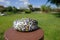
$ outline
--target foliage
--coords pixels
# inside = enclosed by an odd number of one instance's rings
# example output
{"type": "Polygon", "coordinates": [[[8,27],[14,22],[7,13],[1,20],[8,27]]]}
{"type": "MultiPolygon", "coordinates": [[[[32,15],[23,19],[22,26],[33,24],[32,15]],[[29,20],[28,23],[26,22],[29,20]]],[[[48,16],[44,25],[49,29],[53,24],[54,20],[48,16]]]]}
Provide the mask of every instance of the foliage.
{"type": "Polygon", "coordinates": [[[3,13],[5,9],[4,6],[0,6],[0,12],[2,12],[3,13]]]}
{"type": "Polygon", "coordinates": [[[9,12],[11,12],[13,10],[11,6],[7,6],[9,7],[6,7],[6,11],[9,12]]]}
{"type": "Polygon", "coordinates": [[[41,7],[41,11],[45,12],[49,12],[51,9],[51,7],[50,6],[42,5],[41,7]]]}
{"type": "Polygon", "coordinates": [[[60,9],[59,8],[56,8],[52,9],[52,12],[60,12],[60,9]]]}
{"type": "Polygon", "coordinates": [[[12,7],[12,11],[15,13],[19,11],[18,10],[16,7],[12,7]]]}
{"type": "Polygon", "coordinates": [[[56,12],[60,12],[60,9],[56,9],[56,12]]]}
{"type": "Polygon", "coordinates": [[[19,9],[20,12],[24,12],[25,9],[19,9]]]}
{"type": "Polygon", "coordinates": [[[6,12],[6,15],[11,15],[16,13],[10,12],[6,12]]]}
{"type": "Polygon", "coordinates": [[[34,8],[35,11],[40,11],[40,8],[34,8]]]}
{"type": "Polygon", "coordinates": [[[30,10],[31,12],[33,8],[33,6],[32,5],[28,5],[28,7],[30,10]]]}
{"type": "Polygon", "coordinates": [[[36,11],[40,11],[40,8],[33,8],[32,10],[33,12],[36,11]]]}
{"type": "Polygon", "coordinates": [[[26,15],[27,14],[31,13],[31,11],[27,9],[25,11],[26,15]]]}
{"type": "Polygon", "coordinates": [[[55,5],[60,6],[60,0],[49,0],[47,1],[53,4],[57,4],[55,5]]]}
{"type": "Polygon", "coordinates": [[[44,5],[42,5],[41,8],[42,11],[45,11],[46,10],[46,6],[44,5]]]}

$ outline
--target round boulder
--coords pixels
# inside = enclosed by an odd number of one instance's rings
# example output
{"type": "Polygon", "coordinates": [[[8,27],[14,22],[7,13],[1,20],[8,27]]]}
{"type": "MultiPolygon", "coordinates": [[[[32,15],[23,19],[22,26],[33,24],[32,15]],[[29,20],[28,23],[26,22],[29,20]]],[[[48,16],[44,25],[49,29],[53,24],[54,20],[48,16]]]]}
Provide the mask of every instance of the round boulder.
{"type": "Polygon", "coordinates": [[[15,20],[13,23],[13,27],[15,30],[22,31],[29,31],[27,32],[32,31],[38,29],[38,21],[28,18],[23,18],[19,20],[15,20]]]}

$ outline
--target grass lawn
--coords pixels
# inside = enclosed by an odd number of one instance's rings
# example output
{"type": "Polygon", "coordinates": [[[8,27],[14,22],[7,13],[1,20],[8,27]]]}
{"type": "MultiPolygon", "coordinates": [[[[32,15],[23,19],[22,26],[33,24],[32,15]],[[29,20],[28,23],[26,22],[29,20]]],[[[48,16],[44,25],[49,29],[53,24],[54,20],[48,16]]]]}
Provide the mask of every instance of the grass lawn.
{"type": "Polygon", "coordinates": [[[32,13],[30,14],[16,14],[5,16],[0,16],[0,40],[5,40],[3,39],[4,33],[5,31],[11,27],[12,27],[13,21],[17,19],[26,18],[27,17],[28,18],[32,18],[37,20],[39,24],[38,23],[39,27],[41,27],[44,31],[44,40],[60,40],[60,18],[57,17],[51,14],[47,14],[43,13],[39,14],[34,13],[36,14],[32,13]]]}

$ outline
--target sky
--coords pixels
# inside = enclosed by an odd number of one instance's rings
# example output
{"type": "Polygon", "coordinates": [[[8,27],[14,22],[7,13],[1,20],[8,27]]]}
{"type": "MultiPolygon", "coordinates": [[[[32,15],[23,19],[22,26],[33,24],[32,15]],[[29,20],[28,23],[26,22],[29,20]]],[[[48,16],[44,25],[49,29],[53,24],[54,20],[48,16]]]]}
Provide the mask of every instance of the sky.
{"type": "MultiPolygon", "coordinates": [[[[0,5],[2,5],[6,7],[9,6],[14,6],[18,8],[23,7],[27,7],[27,5],[32,4],[34,8],[35,7],[42,7],[40,6],[46,4],[47,0],[0,0],[0,5]]],[[[47,4],[47,5],[51,5],[51,7],[54,7],[52,8],[56,7],[56,5],[48,3],[47,4]]]]}

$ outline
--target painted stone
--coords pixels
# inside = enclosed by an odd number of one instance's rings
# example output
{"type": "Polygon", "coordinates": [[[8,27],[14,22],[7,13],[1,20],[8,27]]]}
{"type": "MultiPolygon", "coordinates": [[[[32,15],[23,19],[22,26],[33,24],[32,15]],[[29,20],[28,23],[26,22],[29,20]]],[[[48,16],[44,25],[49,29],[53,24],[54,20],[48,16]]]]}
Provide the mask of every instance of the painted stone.
{"type": "Polygon", "coordinates": [[[32,31],[38,29],[38,22],[35,20],[28,18],[23,18],[19,20],[15,20],[13,23],[13,27],[15,30],[22,31],[32,31]]]}

